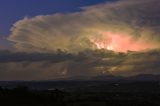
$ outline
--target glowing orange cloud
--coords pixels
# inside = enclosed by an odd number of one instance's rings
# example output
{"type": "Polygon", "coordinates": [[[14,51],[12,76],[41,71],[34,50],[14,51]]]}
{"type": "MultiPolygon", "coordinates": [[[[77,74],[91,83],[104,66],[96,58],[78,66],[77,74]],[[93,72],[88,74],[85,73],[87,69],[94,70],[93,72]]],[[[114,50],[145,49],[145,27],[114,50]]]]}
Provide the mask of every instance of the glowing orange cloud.
{"type": "Polygon", "coordinates": [[[127,34],[123,33],[118,33],[108,32],[104,32],[106,33],[101,33],[98,37],[92,38],[90,40],[96,47],[98,49],[103,49],[112,50],[118,52],[126,52],[130,50],[131,51],[139,51],[144,50],[148,48],[150,48],[150,47],[147,43],[142,40],[138,39],[138,40],[133,39],[133,37],[127,34]]]}

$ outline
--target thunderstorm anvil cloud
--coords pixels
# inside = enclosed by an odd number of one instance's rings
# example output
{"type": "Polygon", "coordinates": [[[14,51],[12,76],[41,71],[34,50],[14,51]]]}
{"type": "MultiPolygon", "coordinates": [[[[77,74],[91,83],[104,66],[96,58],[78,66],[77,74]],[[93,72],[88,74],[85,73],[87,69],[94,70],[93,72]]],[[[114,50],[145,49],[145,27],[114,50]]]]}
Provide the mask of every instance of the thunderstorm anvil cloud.
{"type": "Polygon", "coordinates": [[[14,44],[15,52],[4,51],[0,51],[0,80],[42,80],[83,76],[88,78],[100,75],[115,75],[130,76],[140,74],[160,74],[160,13],[160,0],[118,0],[118,1],[109,3],[101,4],[96,5],[82,8],[82,11],[71,13],[59,13],[51,15],[41,15],[34,17],[30,18],[26,17],[23,19],[16,22],[11,29],[11,33],[8,39],[10,41],[14,44]]]}
{"type": "Polygon", "coordinates": [[[20,51],[31,52],[53,52],[59,49],[70,52],[77,52],[82,51],[88,49],[102,49],[100,48],[107,49],[117,51],[124,52],[128,50],[135,51],[158,48],[160,47],[160,7],[160,0],[120,0],[120,1],[92,6],[88,7],[84,7],[81,12],[67,13],[63,14],[59,13],[51,15],[42,15],[31,18],[25,18],[15,23],[11,30],[12,32],[8,39],[13,42],[16,49],[20,51]],[[107,41],[111,39],[110,43],[107,41]]]}

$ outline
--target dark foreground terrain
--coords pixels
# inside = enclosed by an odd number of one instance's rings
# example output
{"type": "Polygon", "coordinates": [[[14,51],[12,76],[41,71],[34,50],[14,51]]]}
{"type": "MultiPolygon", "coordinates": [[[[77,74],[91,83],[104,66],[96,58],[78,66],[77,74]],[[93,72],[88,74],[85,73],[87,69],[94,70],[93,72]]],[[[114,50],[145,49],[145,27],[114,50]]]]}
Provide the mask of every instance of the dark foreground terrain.
{"type": "Polygon", "coordinates": [[[1,87],[0,88],[0,102],[1,106],[160,106],[160,82],[158,81],[109,81],[111,82],[103,81],[67,81],[55,82],[49,81],[51,82],[0,82],[1,87]]]}

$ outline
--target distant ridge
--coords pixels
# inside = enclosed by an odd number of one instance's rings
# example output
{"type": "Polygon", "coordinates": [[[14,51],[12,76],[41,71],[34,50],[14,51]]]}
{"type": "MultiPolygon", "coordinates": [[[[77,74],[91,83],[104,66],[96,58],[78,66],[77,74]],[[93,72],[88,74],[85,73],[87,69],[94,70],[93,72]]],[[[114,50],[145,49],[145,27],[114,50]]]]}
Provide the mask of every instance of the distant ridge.
{"type": "Polygon", "coordinates": [[[103,75],[90,77],[84,76],[76,76],[72,77],[62,78],[54,79],[57,81],[75,81],[73,80],[78,81],[108,81],[119,80],[134,81],[134,80],[137,81],[135,80],[140,81],[153,81],[151,80],[156,81],[160,81],[160,75],[146,74],[140,74],[138,75],[126,77],[119,76],[109,75],[103,75]]]}
{"type": "Polygon", "coordinates": [[[155,80],[160,80],[160,75],[146,74],[139,74],[139,75],[128,77],[126,78],[129,80],[139,80],[146,81],[144,80],[148,81],[146,80],[152,80],[150,81],[155,80]]]}

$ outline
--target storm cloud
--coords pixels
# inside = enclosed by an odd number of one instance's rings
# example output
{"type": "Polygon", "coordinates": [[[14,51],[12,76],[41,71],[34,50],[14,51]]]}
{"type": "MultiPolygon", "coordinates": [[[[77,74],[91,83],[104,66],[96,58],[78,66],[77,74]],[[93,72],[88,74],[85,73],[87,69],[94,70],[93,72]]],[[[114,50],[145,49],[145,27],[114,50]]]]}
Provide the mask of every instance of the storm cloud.
{"type": "Polygon", "coordinates": [[[141,74],[160,74],[160,35],[160,0],[120,0],[113,2],[86,7],[82,7],[81,11],[72,13],[60,13],[49,15],[41,15],[29,18],[30,17],[25,17],[25,18],[16,22],[11,29],[11,33],[8,39],[10,41],[14,44],[14,52],[6,51],[0,51],[0,80],[43,80],[65,78],[78,77],[78,76],[90,78],[96,76],[106,75],[125,76],[131,76],[141,74]]]}
{"type": "Polygon", "coordinates": [[[72,53],[87,50],[89,49],[94,50],[98,48],[96,40],[103,42],[104,41],[100,39],[113,39],[112,47],[106,47],[115,51],[119,51],[123,50],[122,52],[127,50],[140,51],[146,49],[154,49],[160,47],[160,7],[160,0],[141,0],[137,1],[133,0],[120,0],[114,2],[96,5],[82,8],[82,11],[78,12],[70,13],[59,13],[51,15],[41,15],[34,17],[30,18],[26,17],[24,19],[17,21],[14,25],[11,30],[12,32],[8,39],[14,43],[14,47],[19,51],[32,52],[54,52],[58,49],[72,53]],[[121,48],[125,45],[129,45],[123,49],[121,48]]]}
{"type": "Polygon", "coordinates": [[[145,52],[137,52],[119,53],[103,50],[97,50],[95,51],[89,51],[81,52],[77,54],[59,53],[52,54],[36,53],[17,53],[2,51],[0,53],[0,80],[52,80],[62,78],[67,78],[65,79],[78,77],[81,78],[91,78],[97,76],[105,75],[124,76],[132,76],[140,74],[160,74],[160,69],[159,65],[160,61],[160,50],[154,50],[145,52]]]}

